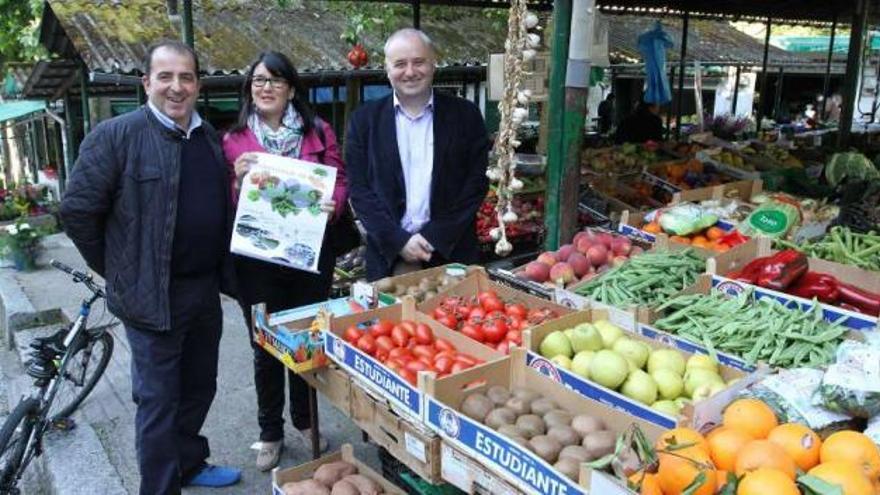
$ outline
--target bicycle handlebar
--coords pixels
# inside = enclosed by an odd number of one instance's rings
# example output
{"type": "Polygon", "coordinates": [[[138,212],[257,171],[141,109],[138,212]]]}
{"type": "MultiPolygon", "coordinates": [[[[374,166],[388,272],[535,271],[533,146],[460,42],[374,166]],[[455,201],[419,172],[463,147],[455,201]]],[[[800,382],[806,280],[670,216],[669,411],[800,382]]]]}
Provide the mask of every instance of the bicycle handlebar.
{"type": "Polygon", "coordinates": [[[73,276],[75,284],[81,282],[94,292],[103,296],[103,290],[93,280],[93,275],[79,271],[57,260],[54,260],[50,260],[50,264],[57,269],[73,276]]]}

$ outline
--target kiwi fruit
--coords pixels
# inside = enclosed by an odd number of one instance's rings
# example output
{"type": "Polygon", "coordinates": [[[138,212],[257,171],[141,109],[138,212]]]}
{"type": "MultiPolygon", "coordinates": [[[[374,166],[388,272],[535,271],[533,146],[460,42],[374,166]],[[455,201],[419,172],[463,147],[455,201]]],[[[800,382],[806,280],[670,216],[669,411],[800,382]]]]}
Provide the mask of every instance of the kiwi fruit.
{"type": "Polygon", "coordinates": [[[395,285],[390,278],[383,278],[376,282],[376,288],[381,292],[389,293],[395,291],[395,285]]]}
{"type": "Polygon", "coordinates": [[[497,431],[499,433],[512,438],[517,437],[524,438],[525,434],[523,430],[513,424],[503,424],[498,427],[497,431]]]}
{"type": "Polygon", "coordinates": [[[548,427],[555,426],[570,426],[573,415],[568,411],[560,409],[555,409],[546,413],[543,418],[548,427]]]}
{"type": "Polygon", "coordinates": [[[562,448],[562,445],[555,439],[546,435],[537,435],[529,440],[529,444],[534,452],[540,457],[549,463],[555,463],[562,448]]]}
{"type": "Polygon", "coordinates": [[[542,397],[535,400],[531,403],[531,411],[532,413],[543,417],[546,413],[558,408],[558,406],[552,399],[542,397]]]}
{"type": "Polygon", "coordinates": [[[555,469],[570,479],[576,482],[578,481],[580,472],[580,462],[572,457],[561,457],[554,465],[554,469],[555,469]]]}
{"type": "Polygon", "coordinates": [[[487,391],[486,394],[492,401],[496,406],[502,406],[510,399],[511,395],[509,391],[505,387],[498,385],[490,387],[487,391]]]}
{"type": "Polygon", "coordinates": [[[571,446],[580,444],[582,440],[580,435],[575,430],[569,426],[561,425],[557,425],[548,428],[547,435],[559,441],[564,446],[571,446]]]}
{"type": "Polygon", "coordinates": [[[517,418],[515,424],[523,433],[524,437],[529,439],[537,435],[543,435],[546,430],[546,426],[543,420],[538,415],[525,414],[527,415],[522,415],[517,418]]]}
{"type": "Polygon", "coordinates": [[[605,425],[602,420],[593,416],[586,414],[582,414],[574,417],[570,426],[582,436],[586,436],[588,434],[597,431],[605,430],[605,425]]]}
{"type": "Polygon", "coordinates": [[[512,410],[518,415],[527,415],[531,413],[531,401],[519,397],[513,396],[505,403],[505,407],[506,407],[512,410]]]}
{"type": "Polygon", "coordinates": [[[593,459],[584,447],[580,445],[568,445],[563,448],[559,455],[560,460],[565,457],[569,457],[573,458],[579,462],[587,462],[593,460],[593,459]]]}
{"type": "Polygon", "coordinates": [[[512,396],[520,398],[525,400],[530,403],[536,399],[541,398],[541,395],[536,392],[523,387],[519,387],[512,390],[512,396]]]}
{"type": "Polygon", "coordinates": [[[485,424],[491,428],[496,430],[501,426],[506,424],[509,425],[513,425],[517,418],[517,414],[512,410],[505,407],[500,407],[491,410],[484,420],[485,424]]]}
{"type": "Polygon", "coordinates": [[[613,452],[615,448],[617,439],[617,434],[608,430],[601,430],[590,433],[583,438],[582,445],[593,458],[598,458],[613,452]]]}
{"type": "Polygon", "coordinates": [[[493,402],[483,394],[475,393],[468,396],[463,402],[461,407],[462,413],[473,419],[482,423],[486,417],[493,408],[493,402]]]}

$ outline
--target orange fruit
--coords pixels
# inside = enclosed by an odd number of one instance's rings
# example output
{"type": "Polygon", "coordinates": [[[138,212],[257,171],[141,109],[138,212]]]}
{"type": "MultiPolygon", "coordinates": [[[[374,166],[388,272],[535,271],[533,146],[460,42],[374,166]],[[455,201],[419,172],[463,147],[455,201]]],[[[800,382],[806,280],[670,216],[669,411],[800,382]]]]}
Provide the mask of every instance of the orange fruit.
{"type": "Polygon", "coordinates": [[[669,241],[674,242],[686,244],[690,244],[691,240],[687,237],[677,236],[674,235],[669,237],[669,241]]]}
{"type": "Polygon", "coordinates": [[[699,450],[708,456],[710,449],[705,437],[694,429],[683,427],[680,427],[665,431],[655,443],[655,449],[659,451],[669,449],[675,446],[688,444],[690,447],[681,448],[672,450],[675,454],[690,457],[688,453],[695,450],[699,450]]]}
{"type": "Polygon", "coordinates": [[[723,414],[723,425],[732,428],[740,430],[748,434],[754,439],[765,439],[772,429],[779,425],[775,414],[772,409],[763,402],[757,399],[738,399],[730,404],[725,410],[723,414]]]}
{"type": "Polygon", "coordinates": [[[711,458],[716,467],[721,470],[734,471],[737,455],[742,447],[753,440],[751,436],[746,433],[736,429],[725,427],[718,427],[707,435],[706,439],[708,443],[711,458]]]}
{"type": "Polygon", "coordinates": [[[784,472],[791,480],[795,480],[797,467],[795,463],[783,448],[767,440],[753,440],[741,448],[737,456],[735,466],[735,470],[737,477],[760,468],[771,468],[784,472]]]}
{"type": "Polygon", "coordinates": [[[728,477],[729,471],[725,470],[719,470],[716,470],[716,493],[720,492],[723,488],[728,482],[728,477]]]}
{"type": "Polygon", "coordinates": [[[808,471],[809,475],[814,476],[827,482],[839,486],[842,490],[844,495],[872,495],[874,492],[874,488],[871,482],[863,473],[858,466],[850,462],[844,461],[828,461],[820,464],[808,471]]]}
{"type": "Polygon", "coordinates": [[[719,239],[725,235],[727,235],[725,231],[718,227],[713,226],[707,229],[705,233],[707,238],[713,241],[719,239]]]}
{"type": "Polygon", "coordinates": [[[696,448],[691,454],[691,458],[686,458],[676,455],[665,453],[659,453],[659,468],[657,474],[658,481],[664,495],[681,495],[701,472],[705,473],[705,481],[694,491],[692,495],[713,495],[717,484],[717,476],[708,455],[696,448]]]}
{"type": "Polygon", "coordinates": [[[822,443],[820,451],[820,462],[825,463],[831,461],[845,461],[850,462],[861,468],[870,481],[877,480],[880,475],[880,449],[866,435],[852,431],[840,431],[831,435],[822,443]]]}
{"type": "Polygon", "coordinates": [[[712,249],[711,243],[704,238],[700,236],[692,239],[691,244],[692,246],[707,249],[712,249]]]}
{"type": "Polygon", "coordinates": [[[820,450],[822,443],[821,439],[814,431],[803,425],[794,423],[786,423],[778,426],[771,431],[767,439],[783,448],[795,462],[798,467],[803,471],[807,471],[819,463],[820,450]]]}
{"type": "Polygon", "coordinates": [[[702,243],[703,244],[707,244],[709,241],[706,237],[700,234],[698,234],[691,237],[691,242],[692,244],[696,242],[702,243]]]}
{"type": "Polygon", "coordinates": [[[793,480],[784,473],[778,470],[770,468],[760,468],[745,475],[739,483],[737,490],[737,495],[800,495],[800,492],[793,480]]]}
{"type": "Polygon", "coordinates": [[[660,487],[656,474],[648,473],[643,473],[641,470],[629,476],[629,480],[632,486],[638,488],[639,495],[664,495],[660,487]]]}
{"type": "Polygon", "coordinates": [[[662,230],[658,223],[654,222],[650,222],[650,223],[645,224],[642,228],[643,231],[654,234],[659,233],[662,231],[662,230]]]}

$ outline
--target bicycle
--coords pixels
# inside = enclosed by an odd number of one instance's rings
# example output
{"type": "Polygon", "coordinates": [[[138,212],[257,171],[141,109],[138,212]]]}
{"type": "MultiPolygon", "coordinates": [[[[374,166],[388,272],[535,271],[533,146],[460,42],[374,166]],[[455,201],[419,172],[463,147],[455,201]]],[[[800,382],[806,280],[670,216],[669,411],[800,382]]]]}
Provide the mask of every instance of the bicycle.
{"type": "Polygon", "coordinates": [[[35,379],[34,385],[38,389],[30,396],[24,397],[11,412],[0,430],[0,495],[18,495],[20,491],[17,486],[29,463],[43,453],[42,436],[50,429],[57,426],[71,428],[73,423],[68,419],[91,392],[106,369],[113,351],[114,341],[112,336],[107,330],[116,324],[88,327],[88,321],[92,306],[100,299],[105,298],[104,288],[95,282],[92,275],[76,270],[56,260],[51,260],[52,266],[72,276],[74,283],[82,283],[92,294],[82,301],[77,318],[68,326],[61,329],[49,337],[35,339],[31,344],[31,359],[25,363],[27,375],[35,379]]]}

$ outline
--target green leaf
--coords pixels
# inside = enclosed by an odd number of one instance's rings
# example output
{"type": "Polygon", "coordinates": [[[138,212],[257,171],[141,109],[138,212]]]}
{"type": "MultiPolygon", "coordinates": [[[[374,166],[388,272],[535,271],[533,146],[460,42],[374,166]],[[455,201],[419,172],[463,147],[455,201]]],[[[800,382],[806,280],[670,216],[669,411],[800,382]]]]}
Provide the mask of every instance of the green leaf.
{"type": "Polygon", "coordinates": [[[797,478],[797,483],[805,489],[806,495],[844,495],[842,488],[838,485],[829,483],[817,477],[809,475],[804,475],[797,478]]]}
{"type": "Polygon", "coordinates": [[[248,192],[247,197],[250,201],[258,201],[260,198],[260,192],[257,190],[252,190],[248,192]]]}
{"type": "Polygon", "coordinates": [[[611,453],[592,461],[585,463],[590,468],[599,470],[603,470],[609,467],[617,454],[611,453]]]}
{"type": "Polygon", "coordinates": [[[728,471],[727,476],[727,481],[722,490],[718,495],[736,495],[738,484],[738,479],[734,473],[728,471]]]}
{"type": "Polygon", "coordinates": [[[699,488],[703,486],[703,484],[707,482],[707,477],[705,471],[701,471],[694,479],[685,489],[682,493],[682,495],[694,495],[699,488]]]}

